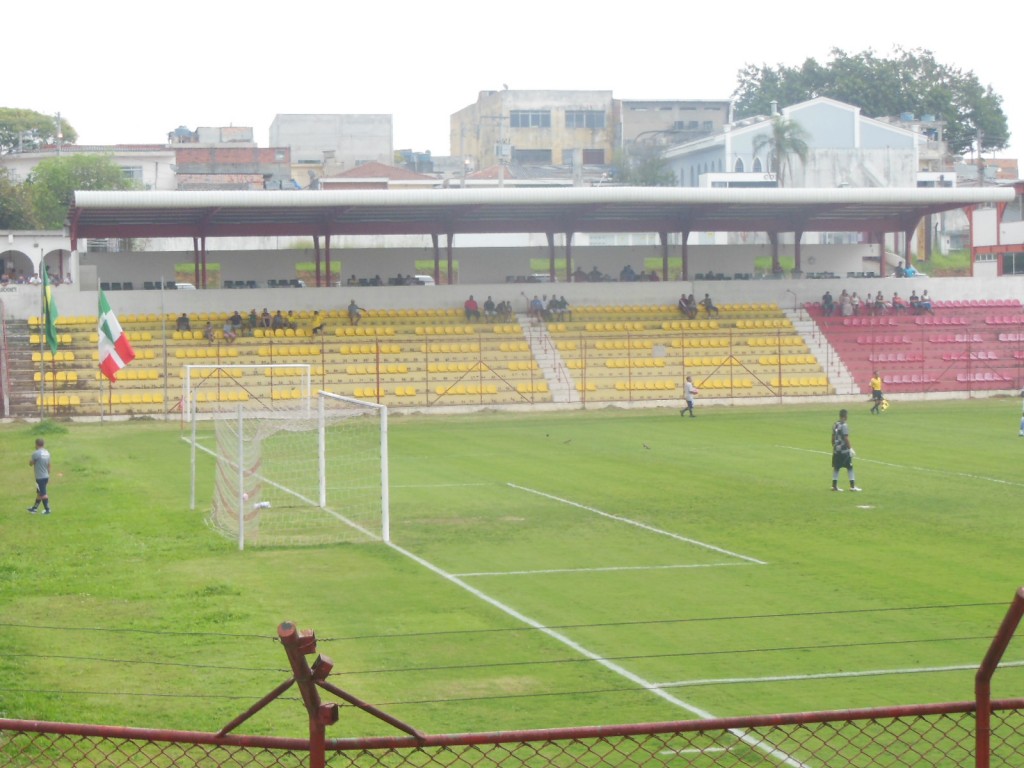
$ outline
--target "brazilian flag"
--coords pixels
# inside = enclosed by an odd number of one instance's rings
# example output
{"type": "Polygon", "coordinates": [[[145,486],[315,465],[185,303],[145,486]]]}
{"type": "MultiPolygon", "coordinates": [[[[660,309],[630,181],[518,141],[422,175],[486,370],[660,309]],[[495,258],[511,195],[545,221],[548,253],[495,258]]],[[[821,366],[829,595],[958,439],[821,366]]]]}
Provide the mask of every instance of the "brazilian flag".
{"type": "Polygon", "coordinates": [[[56,353],[58,346],[58,338],[56,324],[58,313],[52,286],[49,280],[48,270],[44,266],[41,268],[43,313],[46,343],[52,353],[56,353]]]}

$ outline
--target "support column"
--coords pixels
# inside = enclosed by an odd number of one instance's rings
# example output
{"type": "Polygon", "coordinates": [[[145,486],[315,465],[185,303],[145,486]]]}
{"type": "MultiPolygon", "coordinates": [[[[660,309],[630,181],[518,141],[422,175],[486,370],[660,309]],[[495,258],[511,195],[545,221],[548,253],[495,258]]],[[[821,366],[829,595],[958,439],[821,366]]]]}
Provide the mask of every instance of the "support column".
{"type": "Polygon", "coordinates": [[[440,261],[439,236],[435,233],[431,233],[431,238],[434,261],[433,277],[436,285],[440,285],[440,261]]]}
{"type": "Polygon", "coordinates": [[[320,240],[319,235],[314,235],[313,238],[315,261],[315,286],[319,287],[321,278],[320,269],[320,263],[321,259],[320,254],[320,240]]]}
{"type": "Polygon", "coordinates": [[[688,254],[688,238],[690,233],[688,229],[681,232],[681,264],[680,279],[684,281],[689,281],[688,254]]]}
{"type": "MultiPolygon", "coordinates": [[[[568,282],[571,274],[572,252],[572,243],[574,232],[567,232],[565,233],[566,241],[565,249],[566,255],[566,281],[568,282]]],[[[556,271],[554,261],[552,261],[551,268],[551,276],[553,282],[556,276],[556,271]]]]}
{"type": "Polygon", "coordinates": [[[447,285],[454,285],[453,260],[453,247],[454,233],[448,232],[446,238],[447,273],[447,285]]]}
{"type": "Polygon", "coordinates": [[[662,271],[661,278],[664,282],[668,280],[669,260],[669,240],[667,232],[659,232],[662,254],[662,271]]]}
{"type": "Polygon", "coordinates": [[[332,287],[331,249],[331,237],[329,233],[325,235],[325,254],[326,276],[325,287],[332,287]]]}
{"type": "Polygon", "coordinates": [[[794,255],[795,261],[794,268],[795,276],[802,276],[801,244],[803,231],[795,231],[794,234],[795,239],[794,246],[794,255]]]}
{"type": "Polygon", "coordinates": [[[194,236],[193,239],[193,282],[197,289],[201,287],[199,276],[200,276],[199,238],[194,236]]]}

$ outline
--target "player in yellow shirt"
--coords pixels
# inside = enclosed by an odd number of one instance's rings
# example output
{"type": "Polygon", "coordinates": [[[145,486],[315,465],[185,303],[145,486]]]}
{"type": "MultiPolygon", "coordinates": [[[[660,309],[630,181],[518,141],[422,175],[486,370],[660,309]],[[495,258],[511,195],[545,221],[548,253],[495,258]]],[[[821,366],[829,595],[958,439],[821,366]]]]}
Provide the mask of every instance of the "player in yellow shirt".
{"type": "Polygon", "coordinates": [[[873,404],[871,411],[872,414],[879,414],[881,406],[884,400],[882,389],[882,380],[879,373],[875,371],[869,385],[873,404]]]}

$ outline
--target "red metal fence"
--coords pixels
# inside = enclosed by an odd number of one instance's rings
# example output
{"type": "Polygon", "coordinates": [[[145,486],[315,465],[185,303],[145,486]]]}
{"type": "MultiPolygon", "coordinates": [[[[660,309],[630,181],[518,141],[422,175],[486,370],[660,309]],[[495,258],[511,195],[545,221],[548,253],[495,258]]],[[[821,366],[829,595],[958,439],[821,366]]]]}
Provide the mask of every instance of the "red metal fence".
{"type": "Polygon", "coordinates": [[[1024,588],[1019,589],[977,673],[975,701],[879,708],[624,725],[504,732],[437,735],[424,734],[328,682],[333,662],[321,654],[310,665],[305,658],[317,653],[315,635],[285,622],[278,630],[294,675],[216,733],[208,733],[0,719],[0,767],[91,766],[186,766],[310,766],[462,766],[480,768],[499,766],[691,766],[731,768],[750,766],[865,768],[872,766],[1014,768],[1024,765],[1024,699],[990,700],[991,679],[1024,614],[1024,588]],[[294,685],[298,688],[309,717],[309,738],[248,737],[232,733],[238,726],[294,685]],[[402,737],[326,739],[326,728],[338,720],[339,704],[322,702],[319,691],[325,691],[404,732],[402,737]]]}

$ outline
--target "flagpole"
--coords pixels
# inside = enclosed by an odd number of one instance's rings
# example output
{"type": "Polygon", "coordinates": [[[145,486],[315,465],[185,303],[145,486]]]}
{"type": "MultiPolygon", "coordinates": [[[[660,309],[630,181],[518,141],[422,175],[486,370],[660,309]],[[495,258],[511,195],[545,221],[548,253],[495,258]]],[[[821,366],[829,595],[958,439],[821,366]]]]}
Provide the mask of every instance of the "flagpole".
{"type": "MultiPolygon", "coordinates": [[[[168,352],[167,339],[166,316],[164,298],[164,278],[161,274],[160,287],[160,302],[161,332],[163,352],[163,396],[165,404],[169,402],[168,379],[168,352]]],[[[164,417],[166,421],[169,415],[165,406],[164,409],[164,417]]]]}
{"type": "Polygon", "coordinates": [[[46,347],[46,319],[47,315],[46,298],[46,286],[44,281],[40,280],[40,288],[41,292],[40,297],[41,303],[40,324],[40,367],[39,414],[41,419],[45,417],[45,356],[44,351],[46,347]]]}

